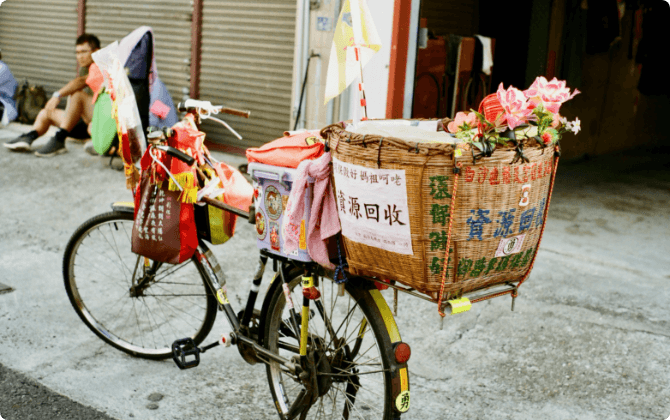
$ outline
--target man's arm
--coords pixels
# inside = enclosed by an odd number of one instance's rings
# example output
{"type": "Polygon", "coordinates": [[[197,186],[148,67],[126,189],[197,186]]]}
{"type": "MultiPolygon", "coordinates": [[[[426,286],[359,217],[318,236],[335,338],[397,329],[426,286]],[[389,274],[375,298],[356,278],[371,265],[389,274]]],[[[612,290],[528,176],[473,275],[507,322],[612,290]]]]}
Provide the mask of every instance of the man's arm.
{"type": "Polygon", "coordinates": [[[45,108],[47,111],[55,109],[59,104],[62,97],[68,96],[72,94],[81,90],[86,87],[86,80],[87,76],[79,76],[69,82],[63,87],[56,92],[54,92],[54,96],[45,104],[45,108]]]}
{"type": "Polygon", "coordinates": [[[76,92],[81,90],[86,87],[86,80],[87,76],[79,76],[67,83],[65,86],[58,90],[60,97],[68,96],[76,92]]]}

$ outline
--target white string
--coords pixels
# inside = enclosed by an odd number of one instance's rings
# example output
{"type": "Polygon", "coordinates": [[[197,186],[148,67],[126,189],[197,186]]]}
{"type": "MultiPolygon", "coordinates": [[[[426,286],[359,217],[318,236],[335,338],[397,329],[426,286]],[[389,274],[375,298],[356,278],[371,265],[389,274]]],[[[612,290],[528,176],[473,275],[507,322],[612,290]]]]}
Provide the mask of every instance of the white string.
{"type": "Polygon", "coordinates": [[[182,187],[179,183],[174,177],[171,173],[162,162],[157,159],[152,153],[154,148],[152,146],[149,153],[153,161],[160,165],[166,172],[172,180],[177,187],[178,187],[180,191],[184,191],[182,187]]]}
{"type": "Polygon", "coordinates": [[[239,140],[243,140],[242,136],[238,134],[235,130],[224,121],[218,118],[213,117],[208,115],[206,118],[201,117],[201,118],[206,119],[214,120],[217,121],[223,125],[236,136],[239,140]]]}

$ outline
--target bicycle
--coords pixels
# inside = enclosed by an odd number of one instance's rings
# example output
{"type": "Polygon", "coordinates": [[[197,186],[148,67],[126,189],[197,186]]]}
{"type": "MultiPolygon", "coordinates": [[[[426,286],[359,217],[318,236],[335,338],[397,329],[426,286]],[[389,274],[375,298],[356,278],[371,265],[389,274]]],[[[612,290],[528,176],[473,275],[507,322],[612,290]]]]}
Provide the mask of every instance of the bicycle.
{"type": "MultiPolygon", "coordinates": [[[[408,362],[411,353],[408,345],[402,341],[393,314],[374,281],[350,275],[346,283],[335,284],[333,273],[314,263],[299,262],[262,249],[244,309],[236,313],[228,299],[223,269],[202,238],[192,258],[179,265],[171,265],[149,260],[130,251],[130,243],[134,209],[132,203],[114,203],[110,212],[93,217],[75,231],[65,250],[63,270],[66,290],[71,303],[82,321],[100,338],[114,347],[134,356],[152,359],[172,358],[182,370],[199,365],[201,354],[220,344],[237,347],[243,359],[250,364],[265,363],[272,397],[280,418],[341,418],[384,419],[399,418],[410,406],[408,362]],[[224,313],[233,331],[208,345],[199,347],[211,330],[218,311],[224,313]],[[275,273],[259,310],[255,308],[264,272],[270,259],[275,273]]],[[[221,112],[239,115],[244,113],[195,100],[182,109],[199,124],[201,116],[221,112]]],[[[154,136],[151,145],[193,166],[194,160],[191,156],[161,143],[169,134],[168,130],[154,136]]],[[[255,220],[253,207],[247,212],[204,196],[201,201],[251,221],[255,220]]]]}

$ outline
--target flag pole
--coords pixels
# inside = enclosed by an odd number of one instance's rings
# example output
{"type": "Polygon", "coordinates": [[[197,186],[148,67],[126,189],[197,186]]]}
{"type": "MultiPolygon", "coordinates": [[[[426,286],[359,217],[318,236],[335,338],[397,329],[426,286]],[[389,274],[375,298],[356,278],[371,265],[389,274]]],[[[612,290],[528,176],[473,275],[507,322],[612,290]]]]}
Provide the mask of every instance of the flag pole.
{"type": "Polygon", "coordinates": [[[362,111],[362,116],[361,121],[367,120],[367,106],[364,88],[363,73],[363,69],[362,62],[360,58],[361,53],[359,44],[357,44],[354,46],[355,50],[356,61],[358,62],[359,73],[359,77],[360,81],[358,86],[359,90],[359,94],[360,104],[362,111]]]}

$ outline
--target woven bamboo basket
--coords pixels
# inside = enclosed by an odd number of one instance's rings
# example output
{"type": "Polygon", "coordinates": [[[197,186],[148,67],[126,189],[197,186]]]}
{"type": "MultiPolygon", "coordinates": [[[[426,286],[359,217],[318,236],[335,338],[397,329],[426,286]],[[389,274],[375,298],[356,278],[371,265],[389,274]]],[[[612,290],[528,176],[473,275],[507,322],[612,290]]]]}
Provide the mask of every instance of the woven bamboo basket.
{"type": "Polygon", "coordinates": [[[414,143],[397,138],[355,134],[347,131],[343,123],[328,126],[322,130],[322,136],[328,140],[334,157],[343,162],[367,168],[405,170],[413,255],[403,255],[360,243],[344,236],[343,241],[349,269],[354,274],[394,280],[427,295],[440,302],[460,296],[464,293],[503,283],[521,281],[529,274],[537,251],[548,208],[558,156],[558,148],[541,146],[535,141],[523,140],[520,148],[511,142],[504,146],[498,146],[490,157],[474,158],[472,151],[466,148],[458,158],[455,145],[440,143],[414,143]],[[444,265],[447,246],[449,258],[446,269],[444,265]]]}

